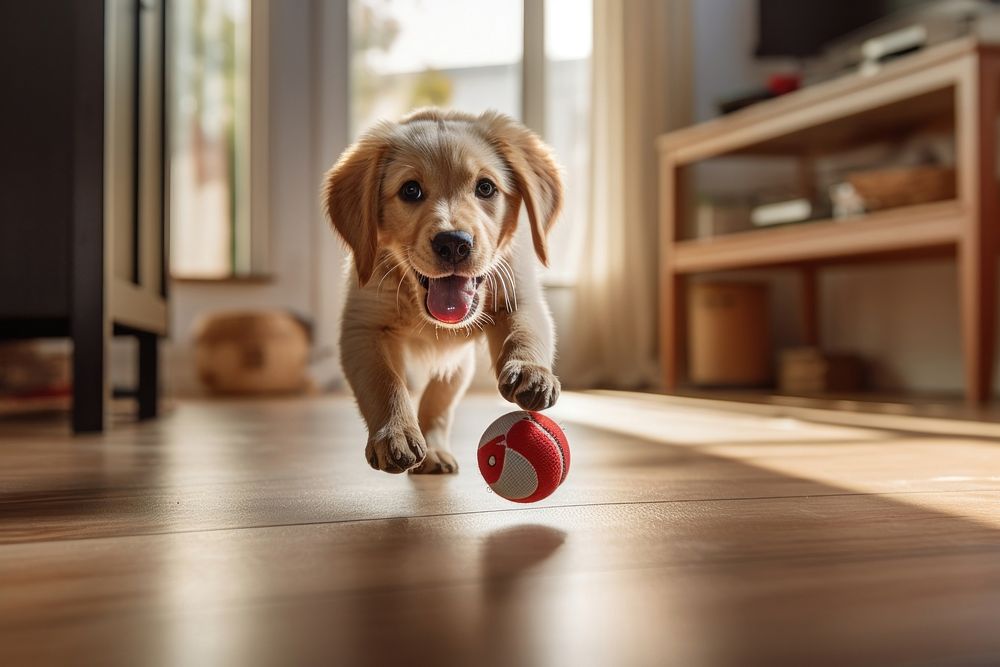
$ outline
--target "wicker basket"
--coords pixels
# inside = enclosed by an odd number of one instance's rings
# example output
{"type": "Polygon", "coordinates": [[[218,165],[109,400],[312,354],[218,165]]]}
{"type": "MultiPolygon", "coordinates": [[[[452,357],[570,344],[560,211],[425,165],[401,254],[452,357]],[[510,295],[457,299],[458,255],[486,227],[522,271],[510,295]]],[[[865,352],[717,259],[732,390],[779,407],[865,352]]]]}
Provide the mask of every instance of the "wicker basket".
{"type": "Polygon", "coordinates": [[[921,166],[884,169],[854,173],[847,176],[847,180],[864,201],[866,210],[873,211],[943,200],[953,199],[956,193],[955,178],[955,170],[951,168],[932,166],[921,166]]]}

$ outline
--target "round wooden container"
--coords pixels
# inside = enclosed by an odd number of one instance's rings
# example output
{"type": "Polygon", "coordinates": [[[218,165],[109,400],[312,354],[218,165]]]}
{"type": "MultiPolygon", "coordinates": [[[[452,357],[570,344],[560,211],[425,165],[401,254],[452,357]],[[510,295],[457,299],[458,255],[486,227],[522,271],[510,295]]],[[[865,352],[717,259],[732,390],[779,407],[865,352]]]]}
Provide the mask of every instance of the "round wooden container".
{"type": "Polygon", "coordinates": [[[689,378],[693,384],[709,386],[759,386],[769,384],[772,380],[771,344],[769,326],[768,289],[765,284],[736,282],[705,282],[693,284],[690,289],[688,339],[689,378]]]}
{"type": "Polygon", "coordinates": [[[306,326],[289,313],[281,311],[215,313],[205,317],[195,327],[195,360],[199,379],[209,392],[224,394],[272,394],[300,392],[308,387],[307,368],[310,346],[310,336],[306,326]]]}

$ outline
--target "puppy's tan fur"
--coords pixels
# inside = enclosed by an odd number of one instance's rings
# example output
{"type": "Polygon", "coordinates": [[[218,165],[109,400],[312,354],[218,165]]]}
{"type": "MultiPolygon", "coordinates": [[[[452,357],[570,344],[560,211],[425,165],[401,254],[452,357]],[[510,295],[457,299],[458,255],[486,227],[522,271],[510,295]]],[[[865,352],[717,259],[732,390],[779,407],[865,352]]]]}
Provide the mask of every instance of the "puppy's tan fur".
{"type": "Polygon", "coordinates": [[[547,257],[546,237],[562,206],[562,185],[559,170],[549,150],[537,136],[505,115],[489,111],[478,116],[430,109],[415,112],[398,123],[384,122],[372,128],[347,150],[325,177],[323,199],[327,215],[352,252],[357,281],[351,280],[341,333],[341,353],[344,370],[368,427],[367,459],[372,467],[389,472],[452,473],[459,468],[449,446],[449,433],[455,406],[466,390],[473,374],[475,339],[487,336],[501,395],[525,409],[544,409],[555,403],[561,386],[552,371],[554,340],[552,321],[534,270],[534,255],[545,264],[547,257]],[[425,309],[426,290],[417,274],[434,278],[450,274],[432,251],[431,238],[448,229],[468,232],[474,238],[473,251],[455,273],[484,278],[477,289],[478,298],[468,318],[455,326],[436,321],[425,309]],[[410,181],[418,182],[426,196],[419,202],[405,201],[399,195],[402,185],[410,181]],[[497,185],[497,194],[489,199],[476,196],[477,183],[484,178],[497,185]],[[517,231],[522,202],[526,210],[531,235],[517,231]]]}

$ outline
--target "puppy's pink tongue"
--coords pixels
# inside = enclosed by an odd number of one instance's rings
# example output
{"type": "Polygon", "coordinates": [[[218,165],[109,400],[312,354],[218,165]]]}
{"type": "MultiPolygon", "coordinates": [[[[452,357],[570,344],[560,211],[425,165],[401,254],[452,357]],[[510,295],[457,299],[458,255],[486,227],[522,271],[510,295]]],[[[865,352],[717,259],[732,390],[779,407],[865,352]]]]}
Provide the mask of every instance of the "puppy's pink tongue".
{"type": "Polygon", "coordinates": [[[444,323],[455,324],[466,318],[472,307],[475,297],[475,279],[470,277],[452,276],[443,278],[429,279],[426,303],[428,310],[434,318],[444,323]]]}

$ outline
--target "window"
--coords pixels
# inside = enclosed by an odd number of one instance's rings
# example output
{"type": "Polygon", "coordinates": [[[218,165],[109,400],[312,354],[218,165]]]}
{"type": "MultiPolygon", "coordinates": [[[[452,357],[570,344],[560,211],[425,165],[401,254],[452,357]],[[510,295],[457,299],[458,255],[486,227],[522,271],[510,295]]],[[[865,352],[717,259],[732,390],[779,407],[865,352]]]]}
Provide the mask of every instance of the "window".
{"type": "Polygon", "coordinates": [[[251,211],[266,211],[259,198],[267,188],[255,188],[251,198],[252,169],[262,162],[251,159],[252,118],[251,94],[259,95],[258,84],[266,94],[266,79],[261,80],[256,69],[251,74],[251,52],[255,62],[267,54],[258,44],[250,45],[264,18],[252,12],[252,0],[190,0],[169,3],[171,13],[170,76],[170,157],[171,273],[174,277],[207,279],[226,278],[259,272],[267,234],[254,234],[260,228],[263,216],[251,217],[251,211]]]}
{"type": "Polygon", "coordinates": [[[397,118],[414,108],[431,105],[477,113],[492,107],[524,121],[527,106],[536,110],[534,126],[552,146],[566,170],[567,198],[563,218],[554,231],[552,243],[562,250],[553,254],[547,278],[550,282],[572,281],[580,257],[583,221],[587,208],[586,188],[589,154],[589,110],[592,7],[590,0],[545,0],[541,14],[536,0],[498,2],[494,0],[351,0],[351,103],[352,133],[356,134],[380,118],[397,118]],[[544,83],[537,94],[524,86],[523,70],[541,67],[544,83]],[[544,30],[525,30],[525,8],[544,22],[544,30]],[[541,99],[523,99],[523,95],[537,95],[541,99]],[[545,54],[534,63],[533,53],[545,54]]]}
{"type": "Polygon", "coordinates": [[[352,119],[355,133],[380,118],[397,118],[413,108],[430,105],[467,110],[494,108],[515,116],[520,116],[520,72],[522,52],[522,9],[518,2],[497,3],[492,0],[353,0],[351,9],[352,39],[352,119]]]}

